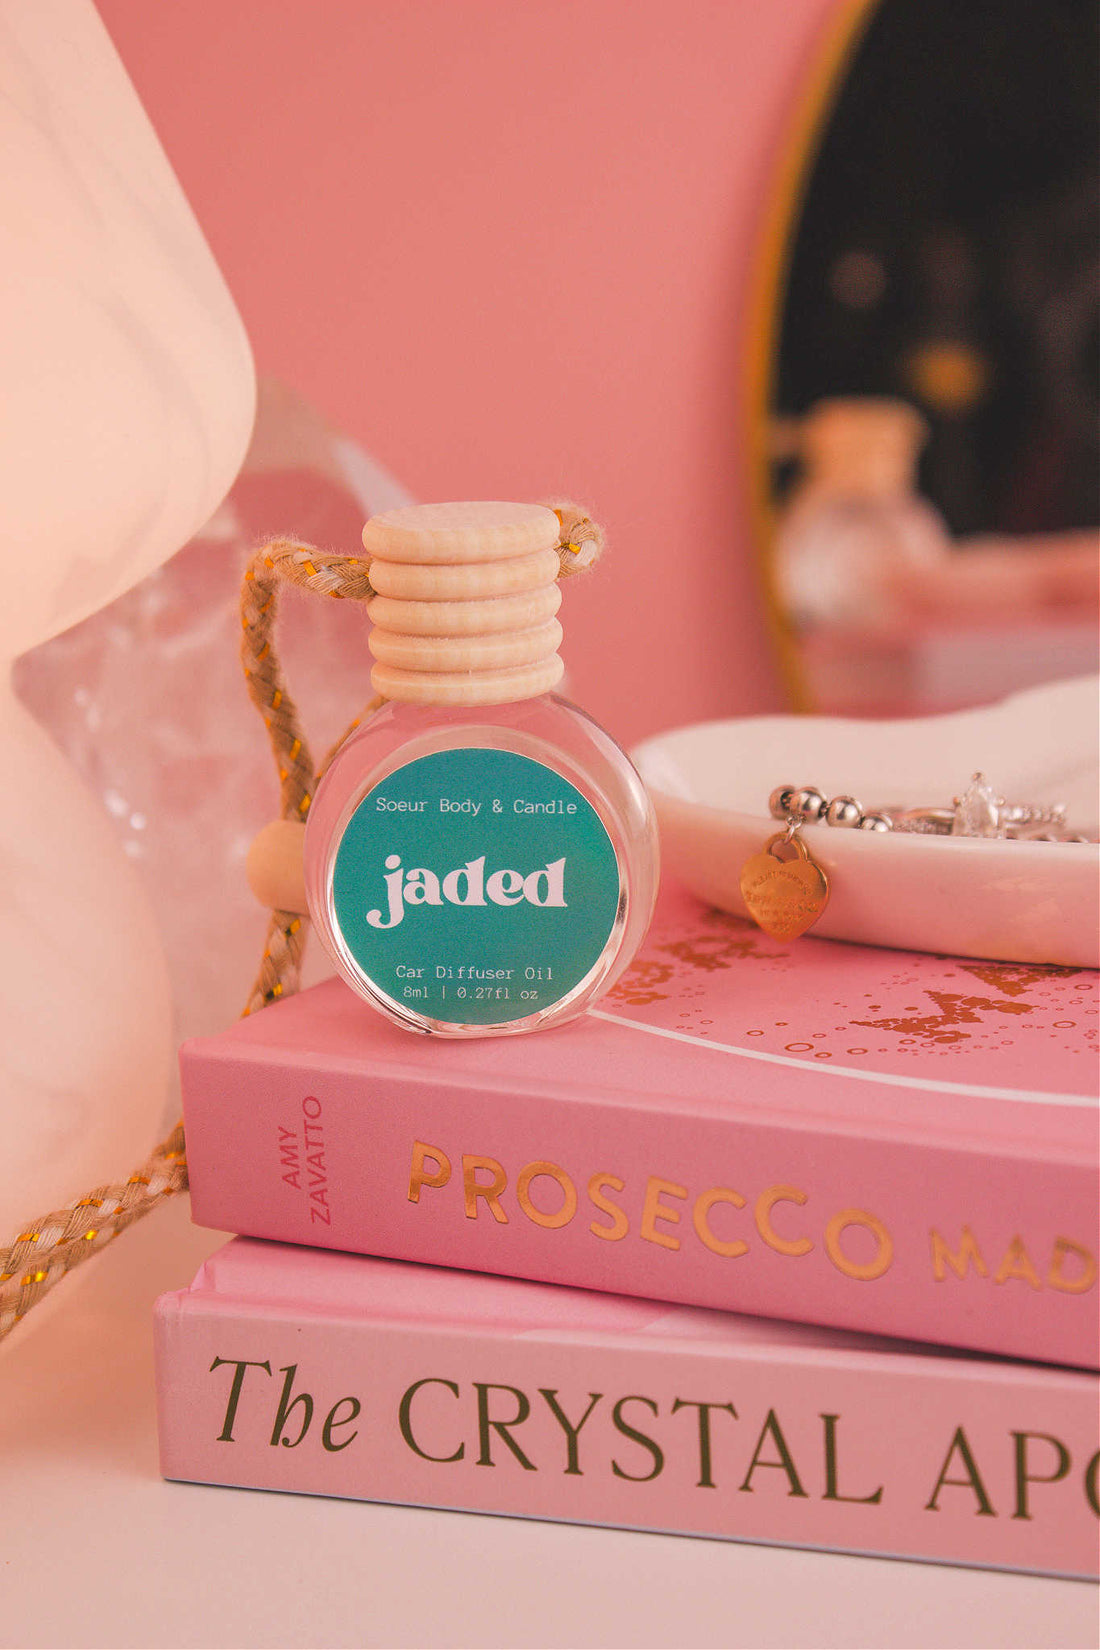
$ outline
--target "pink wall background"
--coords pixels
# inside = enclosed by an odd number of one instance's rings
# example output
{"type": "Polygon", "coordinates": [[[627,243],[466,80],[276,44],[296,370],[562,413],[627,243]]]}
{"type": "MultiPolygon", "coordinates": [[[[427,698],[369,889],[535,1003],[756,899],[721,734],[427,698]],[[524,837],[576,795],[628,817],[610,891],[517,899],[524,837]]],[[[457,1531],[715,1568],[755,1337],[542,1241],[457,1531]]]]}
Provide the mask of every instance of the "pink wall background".
{"type": "Polygon", "coordinates": [[[772,710],[783,702],[758,590],[743,471],[744,304],[757,228],[786,121],[835,0],[297,0],[100,0],[100,10],[236,296],[261,370],[285,378],[362,442],[419,498],[536,497],[561,490],[585,501],[608,527],[612,547],[598,580],[569,589],[564,614],[572,693],[625,742],[683,721],[772,710]]]}

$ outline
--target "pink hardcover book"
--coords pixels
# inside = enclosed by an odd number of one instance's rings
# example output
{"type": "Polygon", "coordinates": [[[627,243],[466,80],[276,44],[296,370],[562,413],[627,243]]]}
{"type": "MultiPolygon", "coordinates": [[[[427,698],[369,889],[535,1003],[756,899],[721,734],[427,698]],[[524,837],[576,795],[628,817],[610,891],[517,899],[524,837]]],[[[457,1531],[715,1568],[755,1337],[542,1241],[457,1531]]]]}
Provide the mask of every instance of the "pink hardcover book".
{"type": "Polygon", "coordinates": [[[155,1311],[161,1471],[171,1478],[1080,1576],[1095,1574],[1097,1551],[1097,1382],[1089,1374],[939,1351],[846,1333],[387,1261],[235,1239],[208,1261],[190,1288],[161,1298],[155,1311]]]}
{"type": "Polygon", "coordinates": [[[671,891],[635,964],[600,1008],[552,1032],[483,1041],[438,1041],[384,1022],[339,981],[329,981],[183,1049],[183,1092],[194,1217],[200,1224],[252,1236],[400,1258],[1092,1367],[1097,1366],[1096,976],[1085,970],[961,961],[805,938],[786,944],[671,891]]]}

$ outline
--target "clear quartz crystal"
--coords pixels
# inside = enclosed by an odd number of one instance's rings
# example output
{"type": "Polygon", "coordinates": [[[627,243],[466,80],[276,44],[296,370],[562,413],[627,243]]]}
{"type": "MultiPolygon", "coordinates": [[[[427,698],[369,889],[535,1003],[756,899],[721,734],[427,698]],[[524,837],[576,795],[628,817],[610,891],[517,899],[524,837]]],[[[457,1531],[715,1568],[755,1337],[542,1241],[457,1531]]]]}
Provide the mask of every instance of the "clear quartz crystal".
{"type": "MultiPolygon", "coordinates": [[[[116,602],[20,659],[14,678],[19,696],[97,796],[125,853],[144,881],[168,955],[176,1040],[215,1034],[241,1010],[262,949],[265,920],[247,886],[244,861],[257,821],[271,816],[279,794],[267,741],[242,685],[239,657],[238,591],[246,560],[276,522],[290,521],[306,543],[354,543],[366,515],[408,503],[408,496],[366,451],[326,425],[309,403],[272,380],[261,380],[253,449],[228,499],[186,548],[116,602]]],[[[314,753],[326,751],[372,694],[361,613],[353,603],[284,598],[280,655],[314,753]]],[[[308,944],[302,982],[310,986],[330,971],[324,952],[308,944]]],[[[165,1107],[164,1128],[179,1115],[174,1097],[165,1107]]]]}
{"type": "Polygon", "coordinates": [[[507,1035],[556,1025],[580,1014],[610,988],[631,960],[649,925],[658,886],[658,849],[656,822],[649,798],[634,767],[616,742],[583,711],[554,693],[516,702],[466,708],[388,702],[375,712],[340,751],[319,787],[310,810],[305,849],[306,890],[316,931],[337,968],[354,990],[390,1019],[410,1029],[452,1037],[507,1035]],[[492,1024],[469,1024],[434,1018],[374,987],[343,943],[333,895],[333,874],[343,832],[360,801],[382,781],[407,764],[436,752],[488,749],[515,753],[551,768],[578,791],[599,816],[613,847],[619,881],[617,914],[605,947],[585,977],[565,996],[534,1013],[492,1024]]]}
{"type": "Polygon", "coordinates": [[[975,773],[969,786],[956,801],[951,835],[990,838],[1003,834],[1000,825],[1000,810],[1005,800],[998,797],[981,773],[975,773]]]}

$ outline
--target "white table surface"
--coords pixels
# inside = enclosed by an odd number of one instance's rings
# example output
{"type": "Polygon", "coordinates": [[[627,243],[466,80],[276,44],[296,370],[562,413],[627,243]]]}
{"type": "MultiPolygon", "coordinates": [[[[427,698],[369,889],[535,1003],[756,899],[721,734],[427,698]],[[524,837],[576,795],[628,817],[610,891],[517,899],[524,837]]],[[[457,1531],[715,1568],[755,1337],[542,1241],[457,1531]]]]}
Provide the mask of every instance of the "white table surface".
{"type": "Polygon", "coordinates": [[[157,1293],[184,1285],[219,1237],[190,1227],[183,1199],[123,1236],[41,1308],[0,1350],[0,1644],[10,1647],[586,1646],[889,1647],[1088,1647],[1098,1644],[1096,1592],[1090,1585],[963,1569],[163,1482],[157,1470],[150,1308],[157,1293]]]}

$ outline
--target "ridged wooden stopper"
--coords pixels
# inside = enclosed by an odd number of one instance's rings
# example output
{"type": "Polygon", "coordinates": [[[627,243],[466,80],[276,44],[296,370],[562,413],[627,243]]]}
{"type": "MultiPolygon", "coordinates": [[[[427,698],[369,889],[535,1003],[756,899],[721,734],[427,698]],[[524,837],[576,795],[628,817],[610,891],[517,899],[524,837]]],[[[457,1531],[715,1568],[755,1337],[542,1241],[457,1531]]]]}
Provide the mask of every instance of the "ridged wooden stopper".
{"type": "Polygon", "coordinates": [[[363,530],[363,545],[371,556],[370,579],[376,594],[367,606],[374,627],[369,643],[376,661],[371,678],[376,693],[405,702],[463,705],[502,703],[533,697],[554,687],[564,670],[556,652],[563,632],[554,616],[560,604],[558,540],[562,527],[555,512],[543,506],[494,502],[465,502],[406,507],[374,516],[363,530]]]}

